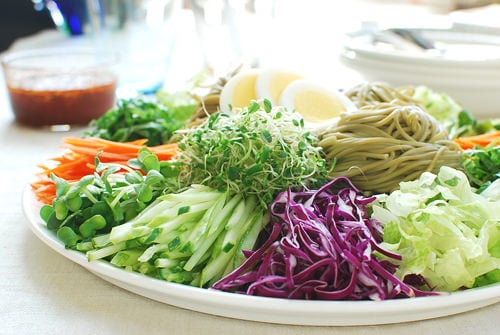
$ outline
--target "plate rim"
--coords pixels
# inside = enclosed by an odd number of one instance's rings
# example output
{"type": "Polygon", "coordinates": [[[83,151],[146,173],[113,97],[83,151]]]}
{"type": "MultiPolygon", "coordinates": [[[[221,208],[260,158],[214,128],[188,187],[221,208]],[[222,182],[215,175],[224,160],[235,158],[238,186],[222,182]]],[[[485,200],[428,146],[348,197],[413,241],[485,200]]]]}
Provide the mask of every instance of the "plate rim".
{"type": "Polygon", "coordinates": [[[39,214],[42,204],[37,200],[29,184],[24,190],[22,196],[22,208],[30,229],[41,241],[56,252],[109,283],[136,294],[169,305],[201,313],[242,320],[281,324],[309,326],[353,326],[391,324],[444,317],[480,308],[500,302],[500,284],[453,293],[443,296],[436,296],[396,299],[380,301],[339,301],[297,300],[251,296],[195,287],[164,281],[115,267],[104,261],[89,262],[83,253],[68,249],[47,229],[39,214]]]}

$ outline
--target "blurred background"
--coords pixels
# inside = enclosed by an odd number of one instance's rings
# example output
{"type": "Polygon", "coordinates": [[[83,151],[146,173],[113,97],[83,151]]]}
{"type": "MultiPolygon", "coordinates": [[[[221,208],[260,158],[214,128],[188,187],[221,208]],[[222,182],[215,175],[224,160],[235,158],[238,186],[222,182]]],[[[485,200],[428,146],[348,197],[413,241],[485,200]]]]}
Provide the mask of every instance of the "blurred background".
{"type": "MultiPolygon", "coordinates": [[[[44,0],[2,0],[2,11],[0,11],[0,51],[6,50],[12,43],[17,38],[29,35],[44,29],[56,29],[48,11],[43,9],[41,4],[44,0]]],[[[433,11],[442,13],[460,9],[477,7],[495,3],[500,3],[500,0],[353,0],[349,3],[356,2],[379,3],[384,6],[390,3],[396,4],[406,3],[418,5],[428,8],[433,11]]],[[[190,7],[189,0],[185,0],[184,7],[190,7]]],[[[338,2],[339,6],[345,6],[345,2],[338,2]]]]}
{"type": "Polygon", "coordinates": [[[12,44],[15,39],[30,35],[44,29],[56,29],[48,11],[35,11],[33,0],[2,0],[2,11],[0,11],[0,51],[4,51],[12,44]]]}
{"type": "MultiPolygon", "coordinates": [[[[221,77],[240,64],[253,66],[290,68],[307,75],[312,74],[327,78],[334,87],[352,86],[362,80],[385,80],[394,85],[415,84],[426,84],[438,90],[456,94],[465,102],[471,98],[470,105],[475,107],[478,99],[484,101],[483,95],[496,96],[500,84],[498,66],[499,56],[490,52],[500,49],[500,0],[353,0],[345,1],[321,0],[2,0],[3,7],[0,13],[0,52],[49,47],[90,47],[121,52],[119,97],[128,97],[138,93],[153,93],[161,87],[176,90],[206,68],[215,77],[221,77]],[[410,44],[399,39],[406,47],[416,43],[414,39],[433,39],[434,44],[426,50],[412,46],[406,50],[393,50],[402,46],[379,41],[379,37],[388,38],[387,31],[395,27],[413,27],[410,44]],[[441,35],[426,35],[427,31],[419,29],[443,29],[447,39],[459,40],[457,54],[445,54],[446,66],[441,65],[443,60],[441,35]],[[78,3],[85,15],[74,22],[69,19],[64,20],[59,13],[70,4],[74,9],[78,3]],[[459,30],[457,23],[466,23],[466,29],[459,30]],[[450,59],[461,53],[462,60],[450,59]],[[348,32],[353,39],[346,43],[348,32]],[[109,11],[103,14],[101,6],[109,11]],[[465,83],[460,88],[457,83],[465,83]]],[[[496,100],[492,100],[486,112],[498,105],[496,100]]]]}

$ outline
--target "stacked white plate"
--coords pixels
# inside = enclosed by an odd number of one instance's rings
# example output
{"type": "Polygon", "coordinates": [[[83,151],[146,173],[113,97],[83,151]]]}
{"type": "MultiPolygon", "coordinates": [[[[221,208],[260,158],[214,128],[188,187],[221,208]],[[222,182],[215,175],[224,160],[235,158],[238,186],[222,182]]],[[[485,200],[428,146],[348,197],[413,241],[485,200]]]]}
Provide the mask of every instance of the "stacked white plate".
{"type": "Polygon", "coordinates": [[[346,40],[341,57],[342,62],[349,67],[357,71],[368,81],[383,81],[394,86],[409,85],[425,85],[436,91],[446,93],[463,105],[466,109],[479,118],[495,118],[500,117],[500,34],[492,32],[451,29],[416,29],[407,28],[400,30],[395,29],[383,30],[367,30],[352,34],[346,40]],[[401,32],[413,38],[403,38],[395,32],[401,32]],[[420,42],[429,43],[423,49],[420,42]]]}

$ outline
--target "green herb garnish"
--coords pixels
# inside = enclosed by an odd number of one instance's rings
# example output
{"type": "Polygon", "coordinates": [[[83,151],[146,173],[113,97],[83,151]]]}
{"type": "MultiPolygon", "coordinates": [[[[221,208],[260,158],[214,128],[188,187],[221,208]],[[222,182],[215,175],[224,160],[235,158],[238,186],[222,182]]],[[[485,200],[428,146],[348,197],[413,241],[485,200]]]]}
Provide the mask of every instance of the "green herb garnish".
{"type": "Polygon", "coordinates": [[[486,188],[492,182],[500,177],[500,146],[487,146],[489,147],[465,150],[462,156],[462,166],[472,186],[477,187],[479,192],[486,188]]]}
{"type": "Polygon", "coordinates": [[[171,104],[168,107],[162,103],[146,101],[144,98],[139,97],[128,100],[119,100],[116,107],[110,110],[98,119],[91,121],[90,126],[95,128],[85,134],[88,136],[92,136],[119,142],[123,142],[146,138],[148,139],[147,146],[153,146],[163,144],[168,142],[175,131],[183,127],[186,120],[194,111],[196,107],[193,103],[188,101],[184,104],[180,101],[167,101],[171,104]],[[173,105],[177,103],[180,105],[173,105]]]}
{"type": "Polygon", "coordinates": [[[211,115],[207,121],[197,129],[192,130],[180,141],[179,146],[183,151],[182,158],[190,169],[184,176],[186,180],[185,184],[202,184],[221,190],[244,195],[256,195],[263,204],[269,204],[279,192],[295,186],[311,186],[326,180],[326,165],[319,147],[315,146],[316,137],[304,128],[304,123],[300,115],[283,107],[271,107],[270,102],[264,99],[263,106],[256,102],[241,110],[234,111],[230,114],[218,113],[211,115]]]}

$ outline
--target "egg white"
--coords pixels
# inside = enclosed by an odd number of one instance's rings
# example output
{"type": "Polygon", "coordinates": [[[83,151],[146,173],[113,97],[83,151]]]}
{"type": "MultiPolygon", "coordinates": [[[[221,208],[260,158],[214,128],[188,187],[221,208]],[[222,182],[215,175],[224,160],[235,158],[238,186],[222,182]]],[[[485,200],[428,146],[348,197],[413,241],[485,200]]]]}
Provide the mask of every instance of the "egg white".
{"type": "Polygon", "coordinates": [[[300,79],[290,83],[283,91],[280,98],[279,104],[285,106],[286,108],[294,110],[300,114],[308,125],[320,125],[334,121],[343,112],[356,110],[354,103],[340,91],[307,79],[300,79]]]}
{"type": "Polygon", "coordinates": [[[256,95],[259,100],[268,99],[273,105],[277,105],[279,103],[281,95],[284,89],[291,83],[296,80],[303,78],[303,75],[282,69],[271,68],[261,70],[257,78],[255,87],[256,95]]]}
{"type": "Polygon", "coordinates": [[[257,97],[255,89],[256,85],[256,81],[260,70],[254,69],[239,73],[232,77],[224,86],[221,92],[220,97],[219,106],[221,111],[226,112],[230,111],[231,108],[240,108],[247,107],[252,100],[257,100],[257,97]]]}

